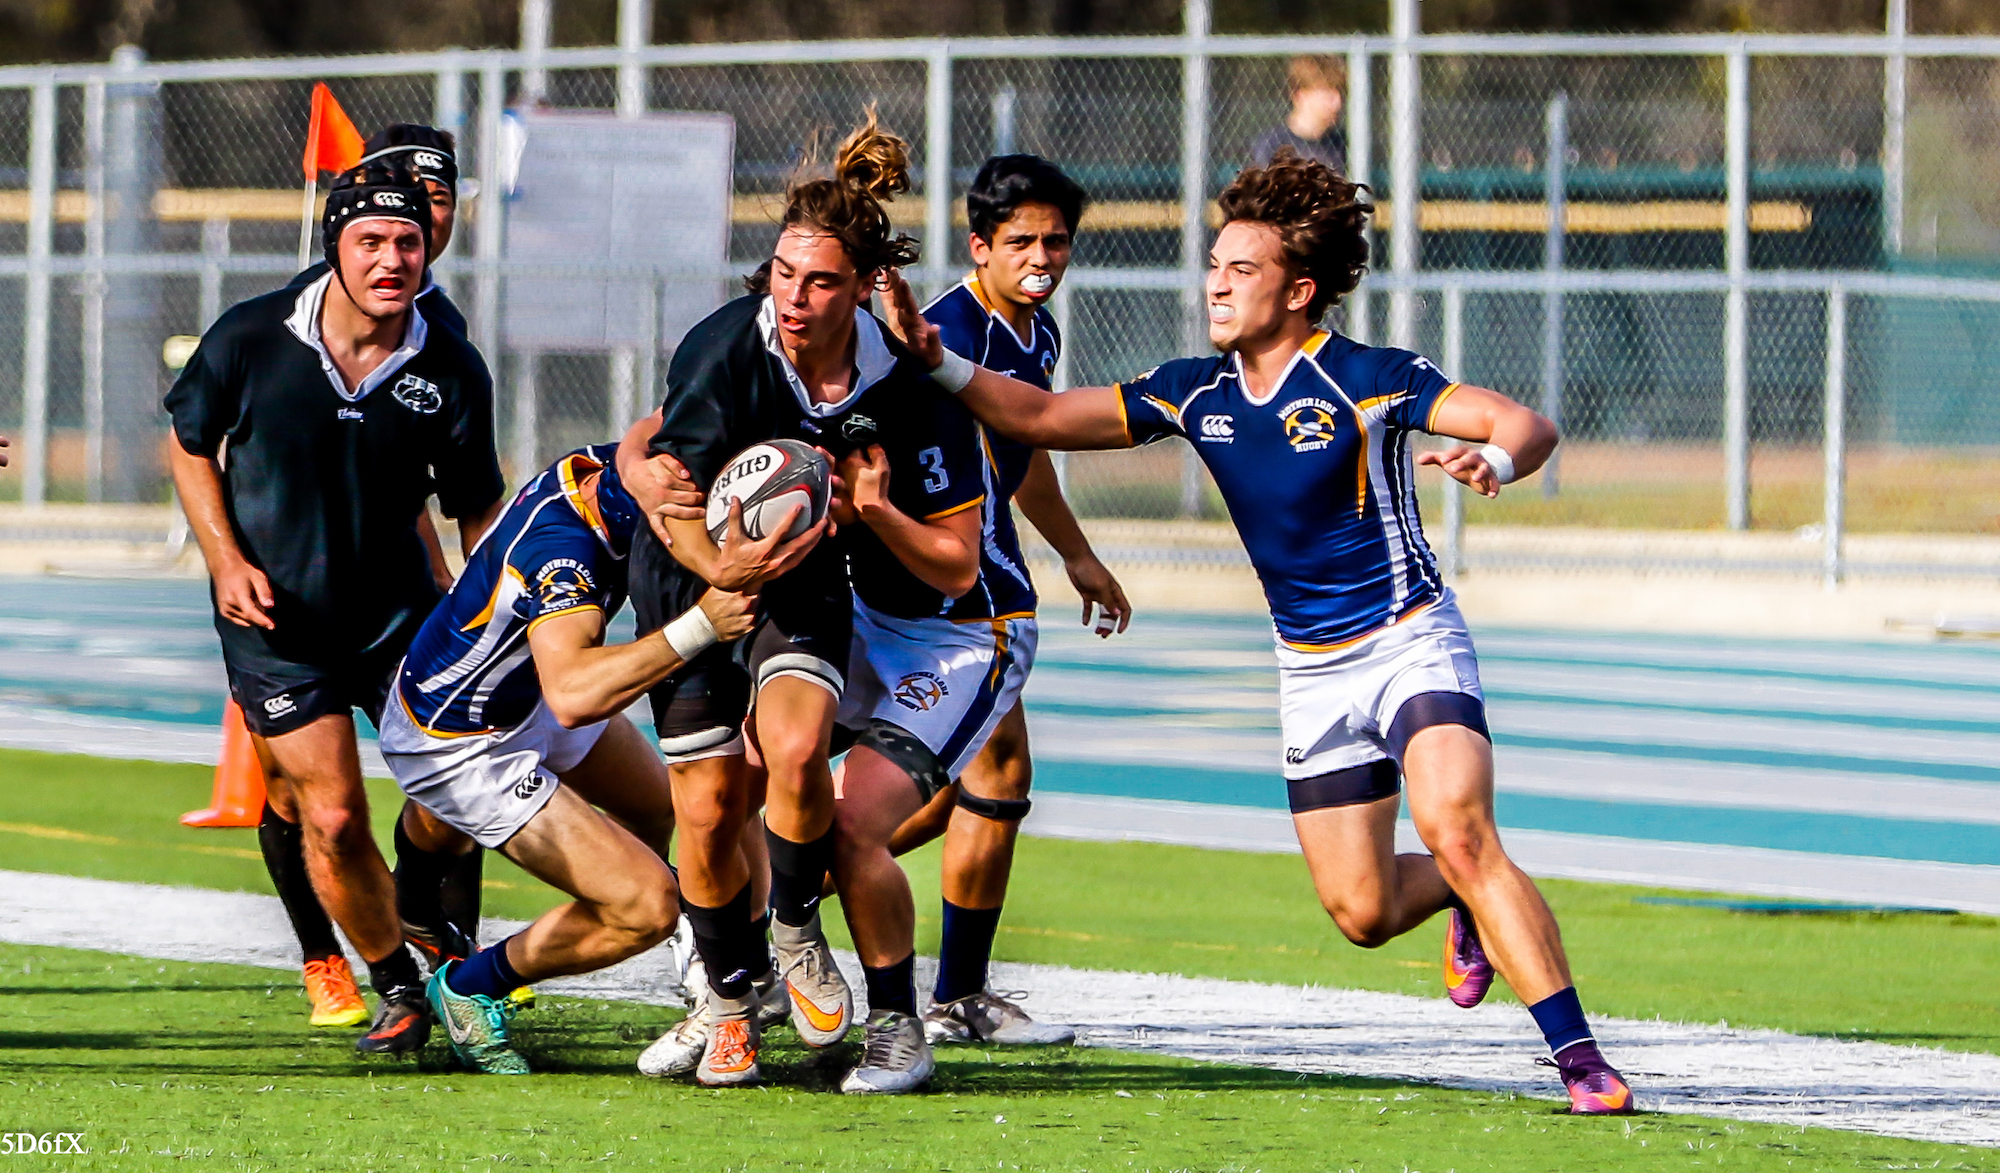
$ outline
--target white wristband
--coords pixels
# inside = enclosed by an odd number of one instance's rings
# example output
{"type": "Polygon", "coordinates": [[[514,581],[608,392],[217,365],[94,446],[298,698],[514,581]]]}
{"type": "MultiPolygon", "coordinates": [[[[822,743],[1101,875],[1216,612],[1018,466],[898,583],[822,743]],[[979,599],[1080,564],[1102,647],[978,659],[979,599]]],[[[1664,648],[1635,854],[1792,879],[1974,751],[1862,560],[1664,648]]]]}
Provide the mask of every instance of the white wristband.
{"type": "Polygon", "coordinates": [[[1489,443],[1480,450],[1480,454],[1492,469],[1498,482],[1502,485],[1512,483],[1516,478],[1516,471],[1514,461],[1510,453],[1498,445],[1489,443]]]}
{"type": "Polygon", "coordinates": [[[718,641],[718,634],[705,612],[698,604],[662,628],[662,636],[686,664],[718,641]]]}
{"type": "Polygon", "coordinates": [[[960,393],[970,382],[978,368],[972,361],[945,348],[943,360],[931,373],[931,377],[948,391],[954,394],[960,393]]]}

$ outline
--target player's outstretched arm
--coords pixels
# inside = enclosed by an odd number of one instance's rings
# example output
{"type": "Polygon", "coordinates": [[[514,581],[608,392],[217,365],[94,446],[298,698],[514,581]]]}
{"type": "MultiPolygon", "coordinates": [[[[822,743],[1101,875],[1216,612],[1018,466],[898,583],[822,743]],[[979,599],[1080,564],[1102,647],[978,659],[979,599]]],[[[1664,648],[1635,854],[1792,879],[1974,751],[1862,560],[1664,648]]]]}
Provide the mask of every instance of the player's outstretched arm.
{"type": "Polygon", "coordinates": [[[1103,637],[1128,629],[1132,610],[1117,580],[1095,554],[1062,493],[1052,461],[1046,452],[1036,451],[1031,458],[1028,470],[1013,499],[1028,519],[1064,560],[1065,571],[1083,601],[1082,624],[1091,625],[1093,606],[1102,610],[1096,633],[1103,637]]]}
{"type": "Polygon", "coordinates": [[[276,603],[267,575],[244,558],[229,521],[220,466],[215,459],[190,454],[174,435],[167,446],[170,469],[177,493],[203,556],[214,586],[216,605],[223,617],[238,625],[276,629],[269,613],[276,603]]]}
{"type": "Polygon", "coordinates": [[[541,619],[532,626],[527,637],[547,707],[563,728],[578,728],[620,713],[676,669],[709,646],[743,636],[755,625],[756,595],[710,590],[686,613],[662,629],[647,633],[631,643],[603,646],[605,613],[591,606],[541,619]]]}
{"type": "Polygon", "coordinates": [[[1531,474],[1544,465],[1560,440],[1555,426],[1549,419],[1491,389],[1462,384],[1439,403],[1429,426],[1433,434],[1485,445],[1479,449],[1467,446],[1419,454],[1417,464],[1434,464],[1488,498],[1497,497],[1501,485],[1531,474]]]}
{"type": "Polygon", "coordinates": [[[937,374],[948,360],[971,367],[971,379],[954,388],[967,407],[983,422],[1011,438],[1038,448],[1065,450],[1095,450],[1133,447],[1119,393],[1115,388],[1080,388],[1058,395],[971,364],[945,350],[938,329],[923,318],[914,292],[898,271],[887,270],[882,280],[888,323],[912,354],[937,374]]]}

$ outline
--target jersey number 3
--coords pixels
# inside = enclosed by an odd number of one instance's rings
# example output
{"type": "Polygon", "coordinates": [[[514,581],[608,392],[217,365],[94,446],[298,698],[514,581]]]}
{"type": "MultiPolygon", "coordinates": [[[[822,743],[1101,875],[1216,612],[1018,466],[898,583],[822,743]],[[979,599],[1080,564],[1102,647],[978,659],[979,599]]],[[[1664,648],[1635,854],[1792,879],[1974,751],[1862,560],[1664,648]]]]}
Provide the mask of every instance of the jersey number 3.
{"type": "Polygon", "coordinates": [[[928,473],[924,481],[924,488],[927,493],[935,494],[943,491],[949,487],[949,475],[944,466],[944,455],[941,448],[934,446],[921,450],[917,457],[928,473]]]}

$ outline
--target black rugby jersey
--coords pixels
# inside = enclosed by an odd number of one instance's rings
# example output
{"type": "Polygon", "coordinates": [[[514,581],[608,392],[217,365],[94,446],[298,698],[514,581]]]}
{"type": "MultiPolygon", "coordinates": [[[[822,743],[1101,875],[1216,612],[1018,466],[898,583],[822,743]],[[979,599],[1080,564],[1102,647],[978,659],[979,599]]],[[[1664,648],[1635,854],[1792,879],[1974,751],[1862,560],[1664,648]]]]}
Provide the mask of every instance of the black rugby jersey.
{"type": "MultiPolygon", "coordinates": [[[[466,318],[440,285],[436,283],[428,266],[423,277],[424,284],[416,300],[416,306],[423,314],[428,324],[433,327],[441,326],[462,337],[469,337],[466,318]]],[[[330,266],[322,259],[294,276],[284,288],[293,291],[302,289],[330,272],[330,266]]]]}
{"type": "Polygon", "coordinates": [[[414,616],[421,618],[439,598],[416,522],[434,491],[445,514],[459,519],[485,511],[505,490],[494,446],[491,378],[477,353],[461,335],[429,326],[420,310],[412,313],[403,346],[349,394],[320,341],[320,312],[330,276],[296,290],[280,290],[233,306],[209,329],[165,400],[177,441],[192,456],[223,457],[223,488],[233,531],[245,557],[268,575],[275,597],[274,632],[259,633],[280,657],[311,662],[368,651],[414,616]]]}
{"type": "MultiPolygon", "coordinates": [[[[752,295],[729,302],[691,329],[676,351],[669,372],[662,424],[652,441],[652,450],[674,454],[705,489],[731,457],[753,443],[786,437],[825,448],[837,459],[868,444],[882,444],[891,466],[889,498],[898,509],[918,520],[931,520],[980,505],[984,498],[974,419],[962,405],[939,390],[923,364],[912,358],[881,322],[865,310],[857,310],[855,371],[850,396],[838,404],[814,404],[782,352],[769,297],[752,295]]],[[[915,618],[940,614],[951,601],[913,576],[866,525],[846,526],[792,574],[839,572],[819,551],[844,554],[853,590],[869,607],[893,616],[915,618]]]]}

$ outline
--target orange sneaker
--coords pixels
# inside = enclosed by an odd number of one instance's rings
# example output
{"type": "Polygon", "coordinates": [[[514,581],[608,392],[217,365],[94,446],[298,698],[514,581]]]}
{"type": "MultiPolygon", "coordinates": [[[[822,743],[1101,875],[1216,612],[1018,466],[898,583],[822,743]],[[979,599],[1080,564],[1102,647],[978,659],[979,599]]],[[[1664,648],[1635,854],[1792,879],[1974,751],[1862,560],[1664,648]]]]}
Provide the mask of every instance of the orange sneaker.
{"type": "Polygon", "coordinates": [[[364,1025],[368,1020],[368,1013],[347,960],[339,955],[326,959],[305,962],[303,969],[303,980],[311,1006],[310,1023],[316,1027],[351,1027],[364,1025]]]}

